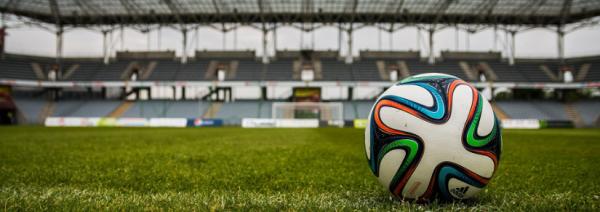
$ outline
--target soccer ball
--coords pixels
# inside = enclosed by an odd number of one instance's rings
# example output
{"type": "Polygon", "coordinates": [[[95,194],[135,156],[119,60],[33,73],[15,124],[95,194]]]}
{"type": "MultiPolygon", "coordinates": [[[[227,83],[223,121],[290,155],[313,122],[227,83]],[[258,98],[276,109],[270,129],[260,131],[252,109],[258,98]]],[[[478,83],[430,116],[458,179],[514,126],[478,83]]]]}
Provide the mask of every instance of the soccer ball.
{"type": "Polygon", "coordinates": [[[445,200],[466,199],[474,196],[490,181],[498,165],[501,151],[501,135],[499,123],[489,102],[481,96],[473,86],[454,76],[443,74],[422,74],[407,78],[389,88],[379,97],[371,110],[365,133],[365,149],[370,168],[381,184],[396,196],[407,200],[428,201],[438,197],[445,200]]]}

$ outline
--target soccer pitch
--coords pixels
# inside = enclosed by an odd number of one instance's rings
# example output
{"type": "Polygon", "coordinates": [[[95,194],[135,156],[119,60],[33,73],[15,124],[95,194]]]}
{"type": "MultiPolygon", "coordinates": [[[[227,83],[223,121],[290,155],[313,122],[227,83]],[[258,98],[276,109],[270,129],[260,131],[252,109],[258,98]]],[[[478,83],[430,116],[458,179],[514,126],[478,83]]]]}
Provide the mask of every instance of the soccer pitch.
{"type": "Polygon", "coordinates": [[[569,129],[563,130],[503,131],[504,146],[499,169],[489,186],[474,199],[464,202],[419,204],[394,200],[370,173],[364,153],[363,130],[346,128],[294,129],[252,129],[230,128],[180,129],[126,128],[68,128],[2,127],[0,133],[0,206],[4,211],[27,210],[159,210],[163,209],[186,210],[362,210],[370,209],[379,210],[404,209],[420,210],[443,209],[526,210],[600,210],[600,131],[596,129],[584,130],[569,129]]]}

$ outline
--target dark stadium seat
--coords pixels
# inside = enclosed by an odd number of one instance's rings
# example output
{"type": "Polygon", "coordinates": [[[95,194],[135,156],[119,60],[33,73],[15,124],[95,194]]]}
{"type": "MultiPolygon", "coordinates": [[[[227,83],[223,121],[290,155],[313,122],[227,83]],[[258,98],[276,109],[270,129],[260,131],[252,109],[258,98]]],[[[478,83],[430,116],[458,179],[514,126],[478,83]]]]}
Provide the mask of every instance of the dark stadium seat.
{"type": "MultiPolygon", "coordinates": [[[[548,63],[540,62],[521,62],[517,61],[517,62],[513,67],[515,70],[524,75],[528,82],[553,82],[554,80],[552,79],[541,70],[540,66],[545,65],[548,63]]],[[[558,73],[558,70],[551,70],[555,73],[558,73]]]]}
{"type": "MultiPolygon", "coordinates": [[[[160,60],[153,60],[151,61],[156,62],[156,66],[155,67],[147,78],[142,80],[151,81],[167,81],[174,80],[175,76],[181,65],[181,63],[172,59],[162,59],[160,60]]],[[[148,65],[148,62],[143,65],[148,65]]]]}
{"type": "Polygon", "coordinates": [[[36,80],[37,78],[32,68],[32,60],[25,58],[21,59],[13,58],[8,58],[0,60],[0,78],[11,79],[21,79],[36,80]]]}
{"type": "Polygon", "coordinates": [[[552,120],[569,120],[566,113],[565,109],[565,105],[559,102],[553,101],[534,100],[528,101],[524,101],[517,100],[513,101],[500,101],[495,103],[512,118],[521,119],[529,119],[552,120]]]}
{"type": "Polygon", "coordinates": [[[271,81],[292,81],[293,79],[293,59],[282,59],[284,58],[273,61],[271,61],[267,66],[266,71],[264,76],[264,80],[271,81]]]}
{"type": "Polygon", "coordinates": [[[349,67],[351,67],[352,73],[354,80],[359,81],[381,81],[384,79],[381,79],[380,75],[377,69],[376,60],[374,59],[363,59],[365,60],[360,60],[352,62],[354,63],[349,67]]]}
{"type": "Polygon", "coordinates": [[[198,81],[205,80],[204,78],[209,61],[207,60],[201,60],[197,61],[190,61],[186,64],[182,65],[181,66],[177,71],[174,78],[175,80],[184,81],[198,81]]]}
{"type": "MultiPolygon", "coordinates": [[[[264,72],[267,67],[260,61],[258,61],[254,59],[233,59],[231,60],[238,61],[238,67],[235,76],[230,80],[241,81],[258,81],[262,80],[264,72]]],[[[291,74],[289,77],[291,78],[291,74]]],[[[291,71],[291,66],[290,69],[291,71]]]]}
{"type": "Polygon", "coordinates": [[[434,64],[430,64],[426,61],[418,59],[411,59],[409,60],[405,60],[410,71],[412,75],[420,74],[424,73],[435,72],[449,74],[463,79],[468,80],[465,74],[459,65],[459,61],[455,60],[438,61],[434,64]]]}
{"type": "Polygon", "coordinates": [[[206,102],[196,101],[183,101],[161,100],[147,100],[143,101],[137,101],[121,116],[123,117],[138,118],[136,117],[149,118],[167,117],[172,118],[198,118],[202,116],[208,107],[209,107],[210,103],[206,102]]]}
{"type": "Polygon", "coordinates": [[[588,81],[600,81],[600,59],[596,59],[598,60],[590,61],[591,66],[590,69],[587,74],[585,80],[588,81]]]}
{"type": "Polygon", "coordinates": [[[352,69],[352,65],[345,64],[344,62],[337,59],[329,58],[324,58],[320,60],[322,68],[322,73],[323,77],[320,81],[350,81],[354,80],[352,69]]]}
{"type": "Polygon", "coordinates": [[[79,65],[79,67],[69,76],[62,79],[62,80],[71,81],[89,81],[94,80],[93,76],[95,76],[97,72],[102,71],[105,67],[106,65],[101,61],[100,60],[96,61],[78,61],[70,60],[65,62],[66,63],[62,66],[66,69],[74,65],[79,65]]]}
{"type": "Polygon", "coordinates": [[[483,61],[487,63],[493,70],[497,76],[498,77],[497,81],[502,82],[524,82],[528,81],[526,76],[512,66],[510,66],[506,61],[488,60],[483,61]]]}
{"type": "Polygon", "coordinates": [[[132,61],[126,60],[120,60],[122,61],[117,61],[113,63],[103,66],[103,68],[95,72],[94,76],[92,78],[93,80],[98,81],[120,81],[125,79],[120,78],[127,67],[132,61]]]}

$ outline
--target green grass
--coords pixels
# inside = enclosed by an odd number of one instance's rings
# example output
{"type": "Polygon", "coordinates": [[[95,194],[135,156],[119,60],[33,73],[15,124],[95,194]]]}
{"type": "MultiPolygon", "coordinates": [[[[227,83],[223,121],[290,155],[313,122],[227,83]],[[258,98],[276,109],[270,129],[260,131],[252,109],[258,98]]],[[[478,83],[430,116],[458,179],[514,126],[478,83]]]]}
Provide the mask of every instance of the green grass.
{"type": "Polygon", "coordinates": [[[505,131],[503,152],[498,172],[487,188],[476,198],[467,202],[418,204],[393,199],[370,172],[363,152],[363,131],[355,129],[249,129],[229,128],[195,129],[87,128],[54,128],[0,127],[0,210],[10,211],[21,210],[160,210],[164,209],[185,210],[381,210],[401,209],[422,210],[450,209],[483,210],[600,210],[600,130],[567,130],[505,131]]]}

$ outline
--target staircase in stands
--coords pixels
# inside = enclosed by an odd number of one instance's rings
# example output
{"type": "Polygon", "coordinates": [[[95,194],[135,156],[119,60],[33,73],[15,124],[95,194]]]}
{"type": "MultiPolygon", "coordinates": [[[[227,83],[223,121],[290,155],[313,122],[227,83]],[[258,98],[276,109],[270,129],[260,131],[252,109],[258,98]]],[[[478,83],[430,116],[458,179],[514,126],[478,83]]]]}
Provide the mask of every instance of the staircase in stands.
{"type": "Polygon", "coordinates": [[[131,101],[123,101],[120,105],[111,112],[108,116],[112,118],[118,118],[122,116],[133,104],[133,102],[131,101]]]}
{"type": "Polygon", "coordinates": [[[585,126],[585,124],[582,117],[581,116],[577,111],[573,103],[566,103],[565,106],[565,111],[567,115],[567,116],[574,124],[577,128],[585,126]]]}

